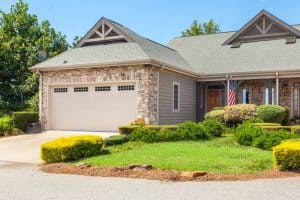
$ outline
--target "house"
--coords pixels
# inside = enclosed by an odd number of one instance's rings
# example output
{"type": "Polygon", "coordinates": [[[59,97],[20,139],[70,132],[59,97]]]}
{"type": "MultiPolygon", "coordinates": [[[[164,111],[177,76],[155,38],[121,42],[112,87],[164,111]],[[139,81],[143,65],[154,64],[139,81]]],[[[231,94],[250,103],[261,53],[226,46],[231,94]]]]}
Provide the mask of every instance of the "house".
{"type": "Polygon", "coordinates": [[[171,124],[189,120],[202,120],[205,113],[215,107],[224,106],[228,104],[230,88],[235,91],[236,103],[277,104],[290,108],[291,118],[300,118],[300,44],[297,40],[300,36],[300,26],[289,25],[263,9],[252,19],[238,31],[188,37],[176,37],[166,46],[142,37],[123,25],[106,18],[101,18],[80,41],[76,47],[32,67],[31,70],[40,73],[40,114],[43,129],[64,130],[74,130],[107,131],[116,130],[118,126],[128,124],[139,116],[154,124],[171,124]]]}

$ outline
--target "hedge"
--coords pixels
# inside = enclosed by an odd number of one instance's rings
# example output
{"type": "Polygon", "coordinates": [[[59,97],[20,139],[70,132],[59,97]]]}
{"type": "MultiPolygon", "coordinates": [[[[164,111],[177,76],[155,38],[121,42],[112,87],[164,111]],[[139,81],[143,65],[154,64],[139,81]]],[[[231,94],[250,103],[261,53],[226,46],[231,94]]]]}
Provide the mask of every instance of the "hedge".
{"type": "Polygon", "coordinates": [[[252,120],[248,120],[239,125],[235,132],[235,138],[238,143],[242,145],[251,146],[267,150],[271,150],[272,147],[277,145],[281,143],[283,141],[289,139],[297,138],[300,136],[290,131],[291,127],[275,126],[270,127],[266,128],[263,126],[259,126],[260,123],[256,123],[252,120]],[[289,131],[285,130],[288,129],[289,131]]]}
{"type": "Polygon", "coordinates": [[[28,112],[24,111],[22,112],[13,112],[12,115],[13,120],[14,124],[15,127],[24,131],[25,131],[28,124],[33,123],[37,123],[39,119],[38,113],[36,112],[28,112]]]}
{"type": "Polygon", "coordinates": [[[273,148],[273,155],[275,160],[275,164],[281,169],[283,170],[288,169],[296,170],[300,170],[300,140],[296,140],[294,141],[288,141],[281,144],[273,148]]]}
{"type": "Polygon", "coordinates": [[[115,136],[111,136],[104,140],[105,146],[119,145],[127,142],[128,141],[128,137],[124,135],[113,135],[115,136]]]}
{"type": "Polygon", "coordinates": [[[41,159],[47,163],[54,162],[72,161],[87,157],[93,156],[101,154],[103,143],[102,137],[90,135],[83,135],[81,136],[61,137],[55,140],[47,142],[41,145],[41,159]]]}
{"type": "Polygon", "coordinates": [[[265,122],[276,123],[282,124],[283,122],[286,118],[287,112],[285,108],[277,105],[261,105],[257,107],[257,117],[261,119],[265,122]]]}
{"type": "Polygon", "coordinates": [[[120,134],[129,135],[134,131],[139,128],[143,128],[144,127],[155,130],[155,131],[159,131],[163,129],[168,129],[172,131],[173,131],[177,130],[178,126],[179,125],[154,125],[142,126],[131,125],[127,126],[120,126],[119,128],[119,132],[120,134]]]}

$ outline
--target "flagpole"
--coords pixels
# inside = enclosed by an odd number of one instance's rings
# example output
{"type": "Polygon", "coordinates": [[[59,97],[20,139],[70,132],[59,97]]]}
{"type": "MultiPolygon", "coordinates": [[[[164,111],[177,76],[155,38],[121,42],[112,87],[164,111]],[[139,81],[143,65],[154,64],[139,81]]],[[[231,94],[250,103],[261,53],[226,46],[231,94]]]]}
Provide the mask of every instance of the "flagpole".
{"type": "Polygon", "coordinates": [[[227,105],[230,105],[229,100],[230,84],[230,80],[228,74],[226,74],[227,80],[227,105]]]}

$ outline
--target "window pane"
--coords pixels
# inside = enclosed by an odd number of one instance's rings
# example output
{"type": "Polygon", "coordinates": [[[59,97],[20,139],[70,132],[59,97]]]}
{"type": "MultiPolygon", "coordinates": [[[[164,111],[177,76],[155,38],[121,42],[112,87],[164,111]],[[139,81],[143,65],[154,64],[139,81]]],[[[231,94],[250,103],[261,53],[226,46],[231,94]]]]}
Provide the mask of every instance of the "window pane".
{"type": "Polygon", "coordinates": [[[242,92],[242,103],[244,104],[248,104],[249,102],[249,91],[247,89],[243,89],[242,92]]]}
{"type": "Polygon", "coordinates": [[[265,95],[264,93],[265,104],[267,104],[268,106],[269,102],[269,88],[265,88],[265,95]]]}
{"type": "Polygon", "coordinates": [[[173,92],[174,96],[173,103],[173,108],[174,110],[178,110],[179,106],[179,85],[175,84],[173,86],[173,92]]]}

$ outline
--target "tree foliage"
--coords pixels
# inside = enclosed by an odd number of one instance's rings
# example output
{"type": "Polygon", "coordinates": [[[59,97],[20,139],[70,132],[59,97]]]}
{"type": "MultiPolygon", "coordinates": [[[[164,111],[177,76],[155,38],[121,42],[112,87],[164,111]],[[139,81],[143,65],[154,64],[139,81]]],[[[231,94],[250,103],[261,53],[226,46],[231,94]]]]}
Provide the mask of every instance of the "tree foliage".
{"type": "Polygon", "coordinates": [[[59,32],[56,32],[54,28],[53,29],[48,21],[39,22],[37,16],[32,14],[28,13],[29,5],[20,0],[15,4],[13,4],[8,12],[0,11],[0,91],[0,99],[2,99],[2,106],[7,110],[16,110],[24,107],[26,101],[36,94],[38,90],[38,75],[35,74],[29,71],[28,68],[38,63],[38,53],[42,50],[46,52],[48,57],[52,57],[64,51],[68,48],[66,37],[59,32]]]}
{"type": "Polygon", "coordinates": [[[219,25],[212,20],[207,21],[209,22],[205,22],[202,24],[200,23],[196,20],[194,20],[190,27],[184,31],[182,31],[182,36],[194,36],[198,35],[211,34],[220,32],[220,28],[219,25]]]}

